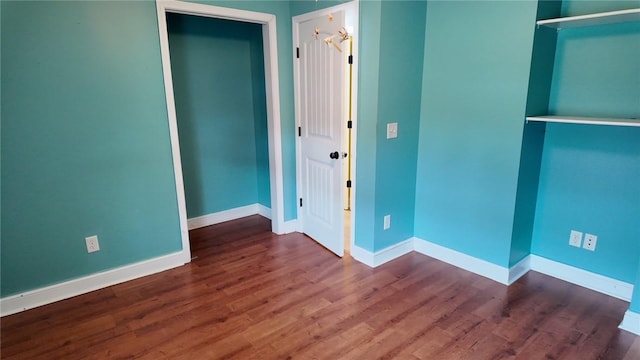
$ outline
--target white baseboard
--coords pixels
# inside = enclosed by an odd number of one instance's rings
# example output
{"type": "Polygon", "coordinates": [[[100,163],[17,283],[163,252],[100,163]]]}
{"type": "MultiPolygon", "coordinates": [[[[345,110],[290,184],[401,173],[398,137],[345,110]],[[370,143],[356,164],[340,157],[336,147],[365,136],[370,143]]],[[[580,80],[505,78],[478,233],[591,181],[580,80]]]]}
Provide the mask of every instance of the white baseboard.
{"type": "Polygon", "coordinates": [[[120,283],[156,273],[180,266],[185,264],[183,252],[175,253],[147,260],[72,280],[33,290],[0,299],[0,315],[5,316],[79,295],[120,283]]]}
{"type": "Polygon", "coordinates": [[[637,335],[640,335],[640,314],[629,310],[626,312],[622,322],[618,328],[628,331],[637,335]]]}
{"type": "Polygon", "coordinates": [[[354,245],[351,250],[351,256],[357,260],[371,267],[375,267],[401,256],[413,250],[420,253],[493,280],[506,285],[510,285],[526,274],[530,269],[535,271],[626,301],[631,301],[634,285],[567,265],[532,254],[526,257],[510,268],[506,268],[433,243],[419,238],[415,237],[374,253],[354,245]]]}
{"type": "Polygon", "coordinates": [[[357,260],[371,267],[376,267],[387,262],[413,251],[432,257],[455,266],[504,284],[508,285],[512,283],[522,276],[528,271],[529,259],[525,258],[520,262],[510,269],[504,268],[499,266],[427,241],[419,238],[414,237],[374,253],[354,245],[351,250],[351,256],[357,260]]]}
{"type": "Polygon", "coordinates": [[[419,238],[413,238],[415,251],[463,269],[488,278],[508,286],[510,278],[510,270],[492,263],[468,255],[433,243],[419,238]]]}
{"type": "Polygon", "coordinates": [[[515,265],[510,268],[509,269],[508,285],[512,284],[531,270],[530,260],[530,256],[527,256],[515,265]]]}
{"type": "MultiPolygon", "coordinates": [[[[633,285],[550,260],[536,255],[530,255],[509,269],[488,262],[415,237],[374,253],[354,245],[351,250],[351,257],[371,267],[376,267],[408,253],[415,251],[506,285],[510,285],[530,270],[532,270],[627,301],[632,299],[633,285]]],[[[5,316],[86,293],[120,283],[180,266],[188,262],[181,251],[167,255],[57,284],[0,299],[0,316],[5,316]]],[[[640,314],[628,310],[620,328],[640,335],[640,314]]],[[[298,231],[298,220],[285,221],[284,233],[298,231]]],[[[255,205],[256,213],[266,217],[264,210],[255,205]]]]}
{"type": "Polygon", "coordinates": [[[376,267],[413,251],[414,249],[413,239],[409,239],[386,248],[374,253],[354,245],[351,249],[351,256],[358,261],[363,263],[371,267],[376,267]]]}
{"type": "Polygon", "coordinates": [[[271,219],[271,209],[267,208],[259,203],[249,205],[235,208],[192,218],[187,220],[188,226],[188,230],[191,230],[224,222],[237,219],[244,217],[258,214],[267,218],[271,219]]]}
{"type": "Polygon", "coordinates": [[[633,293],[633,284],[624,282],[597,274],[578,268],[567,265],[532,254],[530,255],[531,269],[538,272],[569,282],[601,293],[618,298],[625,301],[630,301],[633,293]]]}
{"type": "Polygon", "coordinates": [[[275,233],[280,235],[285,234],[287,234],[295,232],[300,232],[299,223],[297,219],[292,219],[294,220],[285,221],[283,225],[277,230],[279,231],[274,231],[275,233]]]}
{"type": "Polygon", "coordinates": [[[266,218],[271,220],[272,218],[272,213],[271,209],[261,204],[256,204],[258,208],[258,212],[257,214],[262,216],[266,218]]]}
{"type": "Polygon", "coordinates": [[[354,244],[353,244],[350,250],[350,255],[356,260],[370,267],[374,267],[374,253],[364,249],[354,244]]]}

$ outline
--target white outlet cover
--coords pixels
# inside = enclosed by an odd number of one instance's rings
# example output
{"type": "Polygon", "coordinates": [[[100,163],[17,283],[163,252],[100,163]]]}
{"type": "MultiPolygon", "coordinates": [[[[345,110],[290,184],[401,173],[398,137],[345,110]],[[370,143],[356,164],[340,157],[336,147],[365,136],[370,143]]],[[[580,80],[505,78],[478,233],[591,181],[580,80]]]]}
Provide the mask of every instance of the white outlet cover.
{"type": "Polygon", "coordinates": [[[595,251],[597,242],[597,235],[590,234],[586,233],[584,239],[583,248],[591,251],[595,251]]]}
{"type": "Polygon", "coordinates": [[[88,254],[89,253],[96,252],[100,250],[99,243],[97,235],[93,235],[95,236],[86,237],[85,240],[88,254]]]}
{"type": "Polygon", "coordinates": [[[571,230],[569,242],[569,245],[580,248],[582,245],[582,239],[583,233],[579,231],[571,230]]]}

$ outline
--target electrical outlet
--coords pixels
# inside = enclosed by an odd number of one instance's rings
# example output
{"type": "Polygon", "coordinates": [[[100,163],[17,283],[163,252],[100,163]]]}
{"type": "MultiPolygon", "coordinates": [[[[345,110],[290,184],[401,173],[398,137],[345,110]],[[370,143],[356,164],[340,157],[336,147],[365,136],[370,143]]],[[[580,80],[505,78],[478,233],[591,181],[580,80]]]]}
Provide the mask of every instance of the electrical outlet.
{"type": "Polygon", "coordinates": [[[595,251],[596,247],[597,239],[597,235],[590,234],[586,233],[585,236],[584,241],[583,248],[591,251],[595,251]]]}
{"type": "Polygon", "coordinates": [[[583,233],[578,231],[572,230],[571,230],[569,242],[569,245],[580,248],[582,245],[582,239],[583,233]]]}
{"type": "Polygon", "coordinates": [[[390,228],[391,215],[385,215],[384,218],[384,230],[386,230],[390,228]]]}
{"type": "Polygon", "coordinates": [[[89,253],[96,252],[100,250],[99,243],[97,235],[93,235],[95,236],[86,237],[85,240],[88,254],[89,253]]]}

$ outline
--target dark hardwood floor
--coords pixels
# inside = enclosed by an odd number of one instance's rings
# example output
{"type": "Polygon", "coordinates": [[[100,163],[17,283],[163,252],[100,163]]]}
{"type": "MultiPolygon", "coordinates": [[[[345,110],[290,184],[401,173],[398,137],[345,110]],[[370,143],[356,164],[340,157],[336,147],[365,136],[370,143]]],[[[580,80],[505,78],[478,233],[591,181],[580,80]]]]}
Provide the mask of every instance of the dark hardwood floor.
{"type": "Polygon", "coordinates": [[[6,359],[229,359],[626,359],[640,359],[640,340],[633,334],[617,329],[628,303],[533,272],[508,287],[416,253],[409,254],[372,270],[347,256],[341,260],[301,234],[278,236],[270,234],[270,222],[258,215],[190,232],[194,262],[185,266],[10,316],[1,319],[1,358],[6,359]]]}

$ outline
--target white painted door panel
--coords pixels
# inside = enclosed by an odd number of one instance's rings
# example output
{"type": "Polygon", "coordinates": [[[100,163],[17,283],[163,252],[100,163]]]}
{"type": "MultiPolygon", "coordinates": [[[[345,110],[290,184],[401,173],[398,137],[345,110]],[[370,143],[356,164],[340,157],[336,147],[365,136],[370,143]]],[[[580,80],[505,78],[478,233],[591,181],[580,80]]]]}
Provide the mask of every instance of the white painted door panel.
{"type": "Polygon", "coordinates": [[[344,248],[343,207],[343,136],[346,123],[345,79],[347,63],[348,42],[341,43],[337,33],[344,27],[345,17],[344,10],[328,16],[321,16],[298,24],[299,58],[296,62],[298,81],[297,92],[299,121],[301,128],[300,144],[301,186],[300,192],[302,196],[301,217],[303,232],[339,256],[343,256],[344,248]],[[330,154],[338,152],[338,159],[331,158],[330,154]]]}

